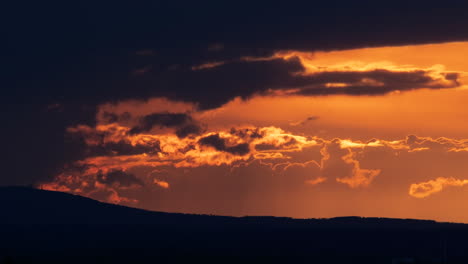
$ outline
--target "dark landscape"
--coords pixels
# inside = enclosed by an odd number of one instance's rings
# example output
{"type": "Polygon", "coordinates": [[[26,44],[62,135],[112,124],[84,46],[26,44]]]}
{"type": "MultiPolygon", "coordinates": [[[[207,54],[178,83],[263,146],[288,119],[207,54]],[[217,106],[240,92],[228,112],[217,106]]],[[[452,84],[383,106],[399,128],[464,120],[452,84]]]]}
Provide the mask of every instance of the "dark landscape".
{"type": "Polygon", "coordinates": [[[22,187],[1,187],[0,192],[0,204],[2,212],[0,223],[0,255],[5,263],[153,263],[196,260],[222,262],[257,263],[261,261],[282,261],[292,263],[468,263],[468,225],[421,220],[349,217],[342,217],[327,219],[296,219],[261,216],[257,217],[232,217],[153,212],[98,202],[91,199],[64,193],[39,190],[22,187]]]}

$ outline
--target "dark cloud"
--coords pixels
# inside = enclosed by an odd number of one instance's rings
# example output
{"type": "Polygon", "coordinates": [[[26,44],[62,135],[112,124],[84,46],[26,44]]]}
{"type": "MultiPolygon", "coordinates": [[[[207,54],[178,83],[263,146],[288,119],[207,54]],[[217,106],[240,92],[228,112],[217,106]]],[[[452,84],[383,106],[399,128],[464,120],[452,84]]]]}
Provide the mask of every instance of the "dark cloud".
{"type": "Polygon", "coordinates": [[[130,120],[131,116],[132,115],[128,112],[125,112],[119,115],[114,113],[106,112],[106,111],[102,113],[101,116],[106,123],[114,123],[119,122],[126,121],[130,120]]]}
{"type": "Polygon", "coordinates": [[[353,72],[325,72],[303,77],[301,81],[305,84],[305,87],[301,88],[298,94],[307,95],[326,95],[335,94],[358,95],[376,95],[383,94],[398,90],[399,91],[411,90],[423,88],[437,89],[458,87],[460,84],[458,81],[459,73],[441,73],[436,77],[431,76],[431,71],[427,70],[399,71],[394,71],[382,69],[377,70],[353,72]],[[326,83],[342,83],[347,86],[342,87],[327,87],[326,83]]]}
{"type": "Polygon", "coordinates": [[[420,142],[419,138],[417,136],[413,135],[408,135],[406,139],[406,144],[411,145],[416,144],[414,143],[420,142]]]}
{"type": "Polygon", "coordinates": [[[441,72],[436,74],[431,70],[418,69],[409,71],[402,71],[383,69],[378,69],[366,71],[334,70],[309,74],[305,72],[305,68],[297,57],[292,57],[288,59],[277,58],[257,60],[236,60],[216,66],[195,71],[188,68],[167,71],[159,74],[149,74],[134,79],[136,86],[141,88],[149,96],[166,96],[172,99],[196,102],[201,109],[206,109],[218,107],[237,97],[246,99],[256,94],[262,94],[284,90],[297,89],[297,94],[314,96],[321,95],[343,94],[348,95],[381,95],[397,90],[403,91],[424,88],[438,89],[445,88],[453,88],[460,85],[458,81],[459,74],[451,72],[441,72]],[[332,87],[328,85],[337,83],[343,84],[343,86],[332,87]],[[162,90],[155,91],[151,88],[158,87],[162,90]]]}
{"type": "Polygon", "coordinates": [[[109,156],[132,155],[137,155],[146,153],[147,154],[154,154],[161,151],[160,147],[158,142],[153,142],[149,145],[143,145],[139,144],[133,145],[129,142],[123,140],[116,142],[109,142],[94,146],[89,146],[87,153],[90,157],[97,156],[109,156]]]}
{"type": "MultiPolygon", "coordinates": [[[[3,60],[11,72],[6,80],[11,88],[3,95],[17,100],[30,102],[35,100],[64,102],[77,101],[92,103],[129,98],[145,98],[152,95],[166,95],[181,92],[164,86],[153,86],[145,81],[138,82],[134,79],[150,75],[163,76],[172,66],[186,68],[211,61],[237,59],[242,56],[267,56],[278,50],[331,50],[375,46],[425,43],[468,39],[466,10],[467,4],[463,1],[449,1],[442,6],[434,1],[397,2],[375,3],[369,1],[345,2],[324,1],[298,5],[279,6],[249,3],[248,5],[186,3],[180,4],[148,2],[140,5],[128,3],[97,4],[86,1],[70,5],[55,1],[39,4],[31,0],[23,5],[12,2],[3,8],[7,11],[2,18],[11,26],[2,30],[5,41],[3,60]],[[143,76],[132,76],[132,70],[149,67],[143,76]]],[[[195,101],[200,98],[187,97],[185,99],[195,101]]]]}
{"type": "Polygon", "coordinates": [[[118,187],[129,187],[133,185],[142,186],[144,185],[142,181],[135,177],[134,175],[121,170],[114,170],[104,174],[100,171],[96,176],[97,181],[103,184],[109,185],[113,185],[116,184],[120,186],[118,187]]]}
{"type": "MultiPolygon", "coordinates": [[[[292,73],[303,71],[297,60],[275,60],[263,62],[236,62],[210,69],[193,72],[190,67],[212,61],[234,61],[243,56],[267,56],[278,50],[329,50],[376,46],[442,42],[468,39],[466,8],[466,1],[444,1],[443,5],[434,1],[347,1],[312,1],[307,4],[271,5],[250,2],[247,6],[226,3],[172,2],[148,1],[144,3],[80,1],[72,4],[62,1],[10,1],[2,7],[1,23],[6,26],[0,30],[4,41],[0,44],[3,68],[1,116],[3,129],[0,136],[7,139],[2,154],[5,175],[12,175],[0,178],[0,184],[25,184],[53,176],[68,161],[83,157],[83,145],[65,136],[67,127],[79,124],[94,125],[97,104],[128,99],[146,99],[152,96],[161,96],[198,103],[201,108],[205,109],[219,106],[236,96],[246,98],[255,93],[292,86],[299,87],[322,83],[309,77],[292,77],[292,73]],[[61,104],[60,111],[44,111],[48,105],[61,104]],[[24,149],[31,158],[25,167],[24,149]],[[138,74],[131,74],[137,69],[146,69],[138,74]]],[[[334,93],[357,94],[381,94],[395,89],[392,83],[386,82],[386,87],[351,87],[333,90],[334,93]]],[[[303,94],[329,94],[328,90],[315,87],[301,90],[303,94]]],[[[182,137],[197,130],[194,126],[181,127],[177,134],[182,137]]],[[[455,80],[456,75],[446,75],[446,80],[455,80]]]]}
{"type": "Polygon", "coordinates": [[[151,131],[154,127],[158,127],[162,128],[164,127],[175,128],[176,130],[175,132],[178,137],[182,138],[187,136],[191,134],[198,134],[202,132],[202,128],[190,115],[182,113],[153,113],[155,114],[146,115],[140,120],[138,125],[132,128],[129,132],[131,134],[137,134],[151,131]]]}
{"type": "Polygon", "coordinates": [[[278,59],[255,61],[235,61],[231,63],[227,63],[220,66],[192,72],[191,68],[169,71],[159,75],[148,75],[135,81],[139,82],[141,87],[164,87],[164,90],[170,92],[158,94],[176,100],[190,101],[198,103],[200,108],[205,109],[218,107],[226,103],[236,97],[240,97],[245,99],[256,93],[264,92],[269,89],[279,89],[302,84],[303,80],[293,77],[293,73],[301,73],[304,69],[298,58],[293,58],[286,60],[282,59],[278,59]]]}
{"type": "Polygon", "coordinates": [[[193,123],[188,123],[190,124],[186,124],[180,127],[175,131],[176,135],[180,138],[184,138],[190,135],[195,135],[199,134],[204,131],[203,130],[200,125],[193,123]]]}
{"type": "MultiPolygon", "coordinates": [[[[433,72],[429,70],[395,71],[380,69],[365,71],[334,71],[305,74],[305,70],[298,58],[294,57],[288,59],[276,59],[256,61],[237,61],[194,72],[189,70],[171,73],[165,76],[167,78],[166,83],[171,90],[177,91],[176,98],[187,100],[193,99],[200,104],[200,108],[210,108],[219,106],[238,96],[245,98],[258,94],[284,90],[296,89],[296,94],[307,95],[330,95],[335,94],[358,95],[381,95],[397,90],[401,91],[425,88],[437,89],[459,87],[458,73],[441,73],[436,76],[432,76],[433,72]],[[336,83],[343,84],[343,86],[329,87],[329,84],[336,83]],[[208,93],[212,96],[204,96],[208,93]]],[[[159,83],[155,86],[161,87],[165,85],[159,83]]]]}
{"type": "Polygon", "coordinates": [[[101,131],[93,129],[89,127],[80,127],[76,128],[68,128],[67,135],[73,142],[80,142],[83,147],[82,151],[83,155],[91,157],[98,156],[110,156],[133,155],[144,154],[142,153],[150,154],[154,154],[161,151],[160,146],[160,142],[156,140],[146,142],[142,144],[138,142],[133,144],[127,139],[123,138],[119,140],[117,139],[109,140],[114,134],[116,128],[112,127],[107,130],[101,131]]]}
{"type": "Polygon", "coordinates": [[[234,127],[230,129],[230,134],[235,135],[246,140],[251,139],[261,138],[264,136],[259,130],[259,128],[234,128],[234,127]]]}
{"type": "Polygon", "coordinates": [[[244,155],[249,153],[250,151],[249,144],[247,143],[242,143],[235,145],[231,146],[227,146],[226,141],[226,140],[220,137],[219,134],[214,134],[200,139],[199,142],[202,145],[210,146],[214,148],[219,151],[222,151],[230,153],[236,155],[244,155]]]}
{"type": "Polygon", "coordinates": [[[319,117],[317,116],[311,116],[307,118],[306,121],[313,121],[319,119],[319,117]]]}
{"type": "Polygon", "coordinates": [[[154,126],[167,127],[177,127],[192,121],[191,117],[186,114],[176,113],[154,113],[156,114],[151,114],[143,117],[140,121],[139,125],[131,129],[130,133],[134,134],[137,133],[147,132],[151,130],[154,126]]]}
{"type": "Polygon", "coordinates": [[[304,120],[290,123],[291,126],[301,126],[307,124],[308,122],[317,120],[320,118],[317,116],[310,116],[308,117],[304,120]]]}

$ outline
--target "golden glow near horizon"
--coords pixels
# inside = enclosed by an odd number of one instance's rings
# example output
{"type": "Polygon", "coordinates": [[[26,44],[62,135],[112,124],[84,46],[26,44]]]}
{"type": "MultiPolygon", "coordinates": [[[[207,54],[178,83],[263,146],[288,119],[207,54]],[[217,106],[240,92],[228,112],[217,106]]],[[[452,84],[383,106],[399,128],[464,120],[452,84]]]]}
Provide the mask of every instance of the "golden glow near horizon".
{"type": "MultiPolygon", "coordinates": [[[[51,182],[42,183],[41,188],[76,193],[101,200],[158,210],[230,215],[261,214],[298,217],[325,217],[349,215],[419,218],[468,222],[464,199],[468,199],[468,121],[468,92],[466,88],[468,67],[468,42],[372,48],[326,52],[279,51],[272,57],[285,59],[298,58],[306,70],[301,74],[308,75],[320,72],[354,72],[380,70],[395,72],[424,72],[429,86],[400,92],[398,87],[386,95],[366,96],[348,96],[344,95],[310,96],[298,94],[287,88],[255,96],[245,101],[237,98],[218,108],[200,111],[196,104],[175,102],[162,98],[154,98],[144,102],[130,101],[101,105],[97,117],[98,124],[94,127],[79,125],[68,129],[69,133],[82,136],[90,148],[101,149],[109,145],[126,149],[126,154],[100,151],[68,167],[51,182]],[[155,113],[178,113],[190,116],[202,130],[184,137],[176,134],[175,127],[156,126],[143,132],[135,133],[131,131],[144,117],[155,113]],[[460,75],[456,81],[446,77],[453,72],[460,75]],[[109,114],[122,117],[115,120],[108,119],[109,114]]],[[[338,89],[356,84],[336,81],[325,83],[324,89],[338,89]]],[[[223,66],[225,62],[212,62],[192,68],[198,70],[223,66]]],[[[360,79],[357,84],[377,87],[383,85],[372,79],[360,79]]],[[[243,60],[267,60],[272,58],[243,58],[243,60]]]]}

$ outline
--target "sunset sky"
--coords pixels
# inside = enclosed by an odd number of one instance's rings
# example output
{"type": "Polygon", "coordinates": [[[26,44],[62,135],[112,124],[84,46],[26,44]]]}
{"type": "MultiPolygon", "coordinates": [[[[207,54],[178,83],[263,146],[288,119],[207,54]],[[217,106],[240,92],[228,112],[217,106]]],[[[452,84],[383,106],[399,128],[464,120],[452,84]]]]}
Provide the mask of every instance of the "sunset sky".
{"type": "MultiPolygon", "coordinates": [[[[204,7],[199,15],[192,13],[190,6],[152,6],[144,11],[128,6],[88,6],[84,4],[46,18],[34,13],[40,23],[32,26],[19,20],[7,33],[13,41],[6,43],[11,52],[5,57],[10,71],[5,84],[11,88],[2,105],[5,172],[0,185],[32,185],[38,188],[73,193],[106,202],[159,211],[240,216],[263,215],[314,218],[357,215],[361,216],[428,219],[468,223],[468,35],[464,26],[468,20],[456,5],[433,10],[430,6],[380,9],[376,6],[345,5],[336,10],[329,4],[315,5],[310,13],[274,7],[252,6],[250,11],[239,7],[204,7]],[[246,19],[237,18],[240,11],[246,19]]],[[[46,15],[51,10],[39,7],[46,15]]]]}

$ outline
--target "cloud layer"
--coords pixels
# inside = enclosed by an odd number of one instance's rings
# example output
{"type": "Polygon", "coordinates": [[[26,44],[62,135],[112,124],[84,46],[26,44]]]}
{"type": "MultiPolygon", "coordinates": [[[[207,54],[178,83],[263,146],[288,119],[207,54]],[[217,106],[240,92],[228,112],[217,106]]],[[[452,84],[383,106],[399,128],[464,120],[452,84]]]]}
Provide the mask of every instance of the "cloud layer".
{"type": "MultiPolygon", "coordinates": [[[[384,155],[404,156],[428,153],[432,155],[459,155],[468,152],[468,140],[462,139],[419,137],[411,134],[404,139],[396,140],[372,139],[366,142],[341,138],[328,139],[324,137],[299,135],[273,126],[266,127],[240,126],[225,130],[207,130],[180,136],[179,129],[188,125],[204,126],[189,113],[176,113],[160,112],[149,114],[141,111],[140,115],[125,113],[126,118],[107,118],[118,114],[105,114],[105,118],[100,119],[102,123],[93,127],[82,125],[68,128],[68,132],[71,136],[80,138],[86,144],[85,157],[70,163],[51,181],[41,183],[40,188],[70,192],[97,198],[108,202],[127,203],[135,203],[139,201],[137,196],[125,196],[121,193],[132,189],[151,188],[171,189],[171,179],[152,175],[156,172],[168,170],[190,171],[198,168],[219,167],[230,167],[231,169],[265,167],[274,174],[288,175],[293,178],[307,171],[310,173],[302,180],[302,185],[317,186],[324,184],[341,184],[352,189],[372,188],[374,182],[380,178],[385,171],[379,164],[389,158],[384,155]],[[368,162],[368,154],[382,156],[377,162],[368,162]],[[151,170],[142,174],[133,171],[143,170],[151,170]]],[[[409,183],[410,188],[409,195],[418,198],[423,198],[440,191],[446,186],[464,186],[466,181],[440,177],[435,180],[418,183],[409,183]]]]}
{"type": "Polygon", "coordinates": [[[419,183],[411,184],[409,191],[409,194],[417,198],[424,198],[441,191],[445,188],[451,186],[456,186],[460,187],[468,184],[468,180],[463,180],[452,178],[438,177],[437,179],[419,183]]]}

